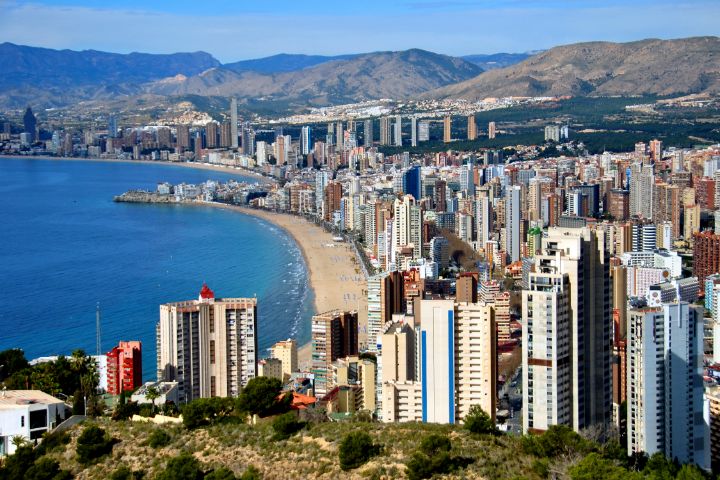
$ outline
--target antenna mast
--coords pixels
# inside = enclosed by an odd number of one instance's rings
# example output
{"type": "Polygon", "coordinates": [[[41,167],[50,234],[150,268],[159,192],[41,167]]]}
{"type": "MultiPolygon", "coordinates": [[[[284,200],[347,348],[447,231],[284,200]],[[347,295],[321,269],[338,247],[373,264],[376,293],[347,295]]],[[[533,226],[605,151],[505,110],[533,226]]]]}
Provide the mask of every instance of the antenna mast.
{"type": "Polygon", "coordinates": [[[97,302],[96,313],[96,354],[98,357],[101,353],[101,319],[100,304],[101,303],[97,302]]]}

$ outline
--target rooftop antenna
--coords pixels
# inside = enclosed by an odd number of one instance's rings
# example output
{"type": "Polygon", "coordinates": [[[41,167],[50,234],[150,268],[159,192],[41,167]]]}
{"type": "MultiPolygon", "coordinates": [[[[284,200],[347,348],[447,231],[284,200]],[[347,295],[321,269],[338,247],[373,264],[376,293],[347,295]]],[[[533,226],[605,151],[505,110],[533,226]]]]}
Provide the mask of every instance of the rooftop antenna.
{"type": "Polygon", "coordinates": [[[100,357],[101,351],[101,317],[100,304],[101,303],[97,302],[96,311],[96,355],[100,357]]]}

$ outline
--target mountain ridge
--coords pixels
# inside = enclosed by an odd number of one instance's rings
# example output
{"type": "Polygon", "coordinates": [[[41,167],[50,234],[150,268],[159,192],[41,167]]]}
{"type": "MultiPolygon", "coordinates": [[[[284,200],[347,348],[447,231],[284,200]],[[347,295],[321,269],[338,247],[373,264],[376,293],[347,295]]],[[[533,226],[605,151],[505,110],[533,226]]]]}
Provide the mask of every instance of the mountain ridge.
{"type": "Polygon", "coordinates": [[[158,55],[137,53],[119,54],[87,50],[81,52],[69,50],[62,51],[0,43],[0,69],[6,73],[0,79],[0,107],[19,108],[31,103],[40,107],[59,107],[86,100],[111,100],[113,95],[133,96],[147,94],[170,96],[184,95],[221,96],[237,96],[241,99],[271,98],[275,100],[307,102],[317,106],[389,97],[404,98],[473,77],[482,71],[479,67],[462,59],[416,49],[394,52],[379,52],[331,57],[282,54],[255,60],[223,64],[206,52],[158,55]],[[248,65],[261,70],[243,70],[248,65]]]}
{"type": "Polygon", "coordinates": [[[471,79],[424,94],[427,98],[455,98],[471,100],[489,97],[528,96],[601,96],[654,94],[659,95],[694,93],[720,93],[720,37],[690,37],[670,40],[647,39],[624,43],[608,42],[587,42],[558,46],[540,53],[512,66],[485,72],[471,79]]]}

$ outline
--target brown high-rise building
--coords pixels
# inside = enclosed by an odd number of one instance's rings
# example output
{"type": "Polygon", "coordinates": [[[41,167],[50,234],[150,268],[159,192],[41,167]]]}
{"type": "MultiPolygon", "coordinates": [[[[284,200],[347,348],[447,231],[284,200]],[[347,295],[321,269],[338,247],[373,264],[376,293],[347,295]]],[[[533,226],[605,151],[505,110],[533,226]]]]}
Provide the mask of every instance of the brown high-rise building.
{"type": "Polygon", "coordinates": [[[190,136],[189,127],[186,125],[178,125],[176,129],[176,148],[180,151],[186,150],[190,148],[190,136]]]}
{"type": "Polygon", "coordinates": [[[159,127],[157,130],[157,143],[160,148],[169,147],[171,144],[171,130],[167,127],[159,127]]]}
{"type": "Polygon", "coordinates": [[[629,219],[629,190],[613,189],[608,194],[608,213],[617,221],[623,221],[629,219]]]}
{"type": "Polygon", "coordinates": [[[702,209],[711,210],[715,209],[715,201],[716,179],[705,177],[696,182],[696,195],[697,203],[702,209]]]}
{"type": "Polygon", "coordinates": [[[331,221],[334,212],[340,209],[342,196],[342,186],[339,182],[333,181],[329,181],[324,191],[323,208],[323,217],[325,221],[331,221]]]}
{"type": "Polygon", "coordinates": [[[476,140],[477,136],[477,131],[476,120],[474,115],[471,115],[467,117],[468,124],[467,127],[467,139],[473,141],[471,140],[476,140]]]}
{"type": "Polygon", "coordinates": [[[447,207],[446,206],[446,189],[447,185],[444,180],[437,180],[435,187],[435,194],[434,198],[435,206],[435,210],[438,212],[445,212],[447,207]]]}
{"type": "Polygon", "coordinates": [[[680,228],[681,224],[681,188],[676,185],[671,185],[664,183],[655,184],[654,201],[654,205],[652,210],[654,223],[659,224],[663,222],[670,222],[672,225],[672,234],[674,240],[681,236],[681,232],[680,228]]]}
{"type": "Polygon", "coordinates": [[[659,140],[651,140],[649,144],[649,148],[650,158],[653,162],[659,162],[662,158],[662,142],[659,140]]]}
{"type": "Polygon", "coordinates": [[[328,393],[328,386],[333,382],[329,375],[332,375],[332,363],[339,358],[358,354],[358,315],[356,311],[346,311],[334,310],[313,316],[312,321],[312,340],[311,344],[312,360],[312,371],[315,377],[315,388],[314,392],[316,396],[322,396],[328,393]]]}
{"type": "Polygon", "coordinates": [[[210,149],[217,148],[218,144],[218,127],[215,122],[211,122],[207,124],[205,129],[206,133],[206,147],[210,149]]]}
{"type": "Polygon", "coordinates": [[[231,147],[232,137],[232,127],[230,122],[226,122],[221,125],[220,132],[220,147],[227,148],[231,147]]]}
{"type": "Polygon", "coordinates": [[[459,303],[477,303],[477,278],[471,273],[464,273],[456,280],[456,301],[459,303]]]}
{"type": "Polygon", "coordinates": [[[704,288],[705,280],[707,276],[720,272],[720,235],[714,234],[710,231],[695,233],[693,236],[694,241],[693,258],[694,262],[693,271],[693,275],[697,277],[701,287],[704,288]]]}
{"type": "Polygon", "coordinates": [[[452,137],[451,134],[451,117],[452,116],[449,115],[445,116],[443,121],[444,131],[443,140],[446,144],[447,143],[451,142],[452,137]]]}
{"type": "Polygon", "coordinates": [[[392,319],[392,314],[405,313],[404,281],[402,272],[393,271],[383,278],[381,285],[381,318],[383,323],[380,327],[392,319]]]}

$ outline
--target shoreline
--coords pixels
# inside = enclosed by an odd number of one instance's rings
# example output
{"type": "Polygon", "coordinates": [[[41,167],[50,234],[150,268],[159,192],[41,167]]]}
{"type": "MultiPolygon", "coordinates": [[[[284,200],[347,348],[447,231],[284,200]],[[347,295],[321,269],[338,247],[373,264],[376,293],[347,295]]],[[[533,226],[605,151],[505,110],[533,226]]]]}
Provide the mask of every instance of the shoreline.
{"type": "MultiPolygon", "coordinates": [[[[367,298],[364,294],[367,287],[366,280],[361,270],[351,244],[343,242],[335,242],[331,233],[327,232],[321,227],[303,218],[295,215],[214,202],[188,202],[177,204],[186,205],[207,206],[229,210],[258,218],[280,228],[295,242],[303,256],[307,271],[307,281],[313,293],[313,314],[334,310],[357,310],[359,328],[358,339],[361,344],[366,343],[367,309],[367,298]]],[[[38,156],[0,156],[0,166],[3,159],[29,159],[45,161],[73,161],[80,162],[158,164],[215,171],[255,178],[266,183],[272,183],[274,180],[252,172],[234,168],[190,162],[173,162],[159,161],[38,156]]],[[[311,346],[309,342],[303,345],[298,345],[298,359],[300,369],[310,369],[311,346]]]]}
{"type": "Polygon", "coordinates": [[[63,161],[86,162],[116,163],[133,164],[158,165],[174,166],[202,170],[212,171],[257,179],[261,183],[265,183],[269,184],[276,183],[273,179],[249,170],[227,166],[193,162],[174,162],[159,160],[155,161],[151,160],[104,159],[102,158],[59,157],[44,155],[0,155],[0,162],[5,159],[41,160],[42,161],[63,161]]]}
{"type": "MultiPolygon", "coordinates": [[[[314,310],[316,314],[336,309],[347,310],[357,310],[359,329],[358,339],[360,343],[366,342],[367,308],[367,299],[363,293],[367,287],[365,278],[359,266],[351,245],[344,242],[335,242],[331,233],[301,217],[285,213],[281,213],[213,202],[199,202],[195,205],[209,206],[220,208],[259,218],[280,228],[293,239],[298,246],[304,258],[308,273],[308,283],[314,294],[314,310]]],[[[310,359],[310,343],[298,346],[298,360],[301,369],[309,367],[310,359]]]]}

